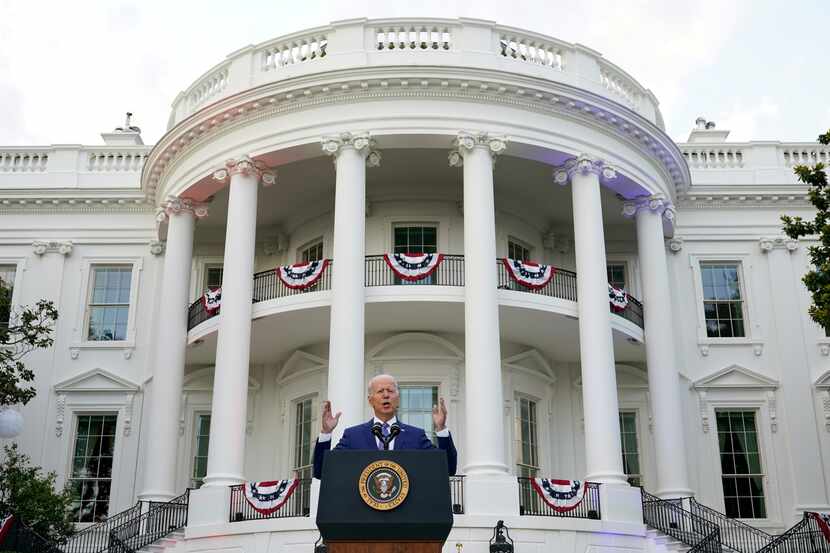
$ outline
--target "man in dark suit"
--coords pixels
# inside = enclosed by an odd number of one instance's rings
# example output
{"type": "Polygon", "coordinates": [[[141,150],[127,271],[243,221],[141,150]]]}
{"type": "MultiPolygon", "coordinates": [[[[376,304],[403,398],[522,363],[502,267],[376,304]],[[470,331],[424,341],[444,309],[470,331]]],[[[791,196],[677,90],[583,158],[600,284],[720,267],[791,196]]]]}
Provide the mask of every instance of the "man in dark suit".
{"type": "MultiPolygon", "coordinates": [[[[378,375],[370,380],[368,387],[368,401],[374,412],[374,418],[365,423],[347,428],[335,449],[383,449],[383,441],[373,433],[374,427],[378,424],[382,438],[389,441],[389,449],[431,449],[435,448],[423,429],[399,422],[396,415],[400,399],[398,384],[394,377],[387,375],[378,375]],[[400,429],[396,436],[394,427],[400,429]]],[[[332,414],[331,401],[324,401],[321,420],[321,432],[315,444],[313,463],[313,477],[321,478],[323,461],[327,452],[331,449],[331,433],[337,425],[342,413],[332,414]]],[[[447,455],[449,475],[455,475],[457,464],[457,452],[449,431],[446,427],[447,410],[442,397],[437,405],[433,406],[433,420],[439,448],[446,451],[447,455]]]]}

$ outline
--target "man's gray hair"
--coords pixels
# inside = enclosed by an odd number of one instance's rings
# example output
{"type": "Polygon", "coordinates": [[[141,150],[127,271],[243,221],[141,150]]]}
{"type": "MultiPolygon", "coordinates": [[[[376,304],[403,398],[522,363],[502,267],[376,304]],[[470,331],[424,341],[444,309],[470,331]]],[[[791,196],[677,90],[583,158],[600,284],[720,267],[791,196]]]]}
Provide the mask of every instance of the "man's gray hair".
{"type": "Polygon", "coordinates": [[[399,391],[399,385],[397,380],[394,376],[387,374],[378,374],[370,379],[367,386],[367,395],[371,395],[374,382],[380,378],[391,378],[395,387],[395,391],[399,391]]]}

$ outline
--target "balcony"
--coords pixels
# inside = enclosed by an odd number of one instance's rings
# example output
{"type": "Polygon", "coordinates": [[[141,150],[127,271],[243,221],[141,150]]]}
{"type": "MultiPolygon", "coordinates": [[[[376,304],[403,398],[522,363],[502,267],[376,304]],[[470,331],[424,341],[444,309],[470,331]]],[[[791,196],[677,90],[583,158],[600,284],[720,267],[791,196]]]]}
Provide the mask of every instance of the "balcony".
{"type": "MultiPolygon", "coordinates": [[[[410,282],[399,279],[389,269],[382,255],[371,255],[366,257],[365,268],[365,285],[369,287],[392,286],[429,286],[464,287],[464,255],[445,255],[442,263],[430,276],[420,281],[410,282]]],[[[498,289],[526,294],[532,294],[576,302],[577,296],[576,273],[563,269],[556,269],[551,281],[544,287],[537,289],[526,288],[512,280],[500,259],[496,260],[497,282],[498,289]]],[[[312,287],[302,290],[292,289],[284,285],[278,278],[275,270],[269,270],[256,273],[253,278],[253,303],[286,297],[330,290],[334,264],[330,262],[329,267],[312,287]]],[[[190,305],[188,315],[188,331],[221,312],[208,313],[200,297],[190,305]]],[[[623,311],[611,311],[641,328],[643,327],[643,305],[630,295],[628,305],[623,311]]]]}
{"type": "Polygon", "coordinates": [[[545,516],[575,518],[581,518],[597,520],[601,518],[599,484],[591,482],[585,482],[585,491],[584,498],[576,508],[568,511],[557,511],[540,498],[532,486],[532,478],[518,477],[519,493],[520,515],[525,516],[545,516]]]}

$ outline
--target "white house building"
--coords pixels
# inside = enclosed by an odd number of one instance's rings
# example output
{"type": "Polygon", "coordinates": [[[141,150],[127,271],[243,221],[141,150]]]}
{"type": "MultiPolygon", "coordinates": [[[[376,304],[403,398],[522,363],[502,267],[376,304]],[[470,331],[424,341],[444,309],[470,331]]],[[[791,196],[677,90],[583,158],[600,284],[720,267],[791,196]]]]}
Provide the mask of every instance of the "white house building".
{"type": "Polygon", "coordinates": [[[504,519],[519,551],[659,551],[692,547],[667,538],[642,515],[675,508],[716,525],[725,544],[739,519],[759,541],[736,552],[756,551],[809,512],[830,509],[830,337],[806,315],[810,297],[799,279],[809,269],[808,244],[782,236],[780,214],[812,215],[805,188],[793,175],[793,165],[830,161],[830,150],[815,143],[727,142],[728,133],[700,119],[684,144],[666,135],[657,99],[647,87],[592,49],[487,21],[468,19],[359,20],[343,21],[239,49],[209,70],[174,99],[167,133],[151,147],[128,125],[102,136],[106,145],[0,146],[0,277],[12,286],[15,305],[50,298],[59,309],[54,346],[26,358],[37,374],[37,396],[23,409],[24,431],[12,441],[76,492],[75,516],[82,528],[149,501],[166,502],[190,489],[186,527],[161,545],[183,551],[309,551],[318,535],[314,522],[317,488],[309,476],[322,399],[344,413],[337,430],[369,419],[364,386],[374,374],[391,373],[401,382],[401,419],[431,429],[430,406],[445,397],[463,476],[452,481],[455,524],[444,551],[485,552],[496,520],[504,519]],[[287,478],[296,472],[302,483],[280,517],[249,517],[233,506],[241,482],[287,478]],[[529,486],[533,476],[592,481],[580,516],[555,516],[529,486]],[[436,272],[419,281],[402,280],[386,263],[384,253],[443,253],[436,272]],[[296,290],[283,284],[277,267],[330,259],[316,283],[296,290]],[[514,279],[502,257],[553,266],[551,280],[536,289],[514,279]],[[203,294],[220,286],[221,309],[207,309],[203,294]],[[661,498],[695,497],[668,504],[641,494],[639,486],[661,498]],[[608,285],[627,292],[610,308],[608,285]]]}

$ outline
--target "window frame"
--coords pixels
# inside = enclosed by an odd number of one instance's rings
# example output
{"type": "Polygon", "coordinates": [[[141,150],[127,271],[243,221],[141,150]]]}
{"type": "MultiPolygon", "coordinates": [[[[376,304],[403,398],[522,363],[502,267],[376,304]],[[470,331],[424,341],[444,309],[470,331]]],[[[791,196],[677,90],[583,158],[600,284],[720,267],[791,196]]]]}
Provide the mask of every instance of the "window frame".
{"type": "Polygon", "coordinates": [[[739,520],[750,521],[764,521],[769,519],[770,504],[769,483],[769,473],[765,459],[761,423],[761,413],[759,407],[733,407],[721,405],[713,407],[713,427],[715,439],[717,473],[719,474],[721,497],[723,512],[726,513],[725,500],[725,493],[723,487],[723,477],[738,476],[749,477],[750,474],[760,476],[762,481],[765,517],[734,517],[739,520]],[[752,413],[755,425],[755,430],[761,473],[735,473],[724,475],[722,468],[721,459],[722,452],[720,448],[719,437],[720,432],[717,423],[718,412],[723,413],[748,412],[752,413]]]}
{"type": "Polygon", "coordinates": [[[320,259],[325,259],[326,244],[323,235],[316,238],[305,242],[296,248],[295,260],[296,259],[295,263],[303,263],[303,253],[307,250],[319,244],[321,252],[321,256],[320,259]]]}
{"type": "Polygon", "coordinates": [[[15,266],[15,274],[14,281],[12,284],[11,308],[10,317],[15,307],[21,304],[20,297],[20,289],[22,277],[22,272],[26,270],[26,259],[24,258],[0,257],[0,266],[15,266]]]}
{"type": "MultiPolygon", "coordinates": [[[[628,268],[628,264],[626,261],[606,260],[606,273],[607,275],[609,266],[621,266],[624,281],[624,285],[621,287],[629,293],[631,286],[631,281],[629,272],[628,268]]],[[[609,279],[608,283],[613,285],[609,279]]]]}
{"type": "MultiPolygon", "coordinates": [[[[398,385],[399,390],[406,388],[424,388],[428,387],[434,389],[439,402],[441,397],[441,386],[440,382],[434,381],[419,381],[415,382],[411,381],[406,381],[404,382],[399,382],[398,385]]],[[[434,439],[433,443],[437,446],[437,439],[435,435],[434,424],[433,422],[433,427],[428,429],[424,428],[428,438],[432,440],[434,439]]],[[[399,417],[400,422],[407,423],[404,421],[399,417]]]]}
{"type": "Polygon", "coordinates": [[[528,257],[527,261],[534,261],[539,262],[539,260],[534,259],[533,255],[534,253],[534,248],[527,241],[517,238],[513,235],[508,235],[506,241],[506,257],[510,258],[510,247],[511,243],[522,248],[528,252],[528,257]]]}
{"type": "MultiPolygon", "coordinates": [[[[200,488],[204,483],[204,482],[199,486],[195,485],[196,481],[195,470],[195,464],[198,451],[198,441],[201,417],[205,416],[212,417],[212,412],[209,410],[203,410],[199,409],[193,411],[192,418],[190,458],[191,462],[188,474],[189,487],[196,488],[200,488]]],[[[209,452],[210,438],[210,430],[208,433],[208,450],[209,452]]]]}
{"type": "Polygon", "coordinates": [[[94,348],[98,349],[121,348],[133,349],[135,347],[137,330],[136,325],[140,282],[143,268],[143,257],[84,257],[81,268],[82,282],[82,289],[85,293],[80,295],[78,312],[81,323],[75,326],[74,333],[74,339],[71,348],[94,348]],[[98,341],[87,340],[90,314],[90,302],[92,295],[93,267],[100,265],[106,266],[125,265],[131,265],[131,278],[127,327],[124,340],[98,341]]]}
{"type": "Polygon", "coordinates": [[[124,338],[120,339],[106,340],[105,339],[95,340],[90,339],[90,335],[91,315],[94,308],[114,308],[118,309],[123,308],[126,304],[119,302],[93,302],[94,296],[95,285],[99,271],[121,271],[128,268],[130,276],[130,297],[126,303],[128,324],[130,312],[133,309],[131,300],[132,292],[133,267],[128,264],[96,264],[90,266],[89,288],[87,292],[87,296],[86,311],[84,321],[84,340],[88,342],[123,342],[127,340],[127,327],[124,331],[124,338]]]}
{"type": "MultiPolygon", "coordinates": [[[[208,278],[210,270],[215,269],[221,269],[224,271],[224,263],[205,263],[202,271],[201,290],[202,294],[210,288],[208,284],[208,278]]],[[[219,287],[221,288],[221,284],[219,287]]]]}
{"type": "MultiPolygon", "coordinates": [[[[401,228],[419,227],[422,228],[434,228],[436,238],[435,243],[436,253],[441,253],[440,240],[440,226],[437,222],[427,221],[415,221],[406,220],[402,221],[394,222],[391,224],[390,243],[389,253],[394,253],[395,245],[395,233],[396,229],[401,228]]],[[[423,252],[408,252],[411,253],[425,253],[423,252]]]]}
{"type": "MultiPolygon", "coordinates": [[[[701,260],[699,265],[701,280],[701,303],[703,311],[703,322],[704,326],[703,331],[707,338],[717,341],[734,338],[741,339],[749,337],[749,331],[747,328],[747,317],[745,285],[743,278],[740,262],[701,260]],[[706,321],[705,307],[707,302],[718,304],[722,302],[729,303],[740,303],[741,312],[743,327],[743,336],[709,336],[706,321]],[[707,299],[705,294],[702,277],[705,267],[717,267],[715,266],[730,267],[734,266],[738,284],[738,290],[740,294],[740,300],[729,300],[707,299]]],[[[725,319],[719,317],[715,320],[727,320],[732,321],[739,320],[734,318],[725,319]]]]}
{"type": "MultiPolygon", "coordinates": [[[[110,481],[110,493],[108,501],[106,517],[110,515],[113,504],[117,501],[116,478],[119,467],[120,448],[122,444],[123,424],[124,419],[123,406],[117,406],[110,404],[106,404],[93,407],[80,406],[76,409],[71,409],[68,417],[72,424],[68,436],[67,457],[64,484],[65,486],[71,481],[75,455],[75,446],[78,436],[78,418],[82,416],[99,416],[112,415],[116,416],[113,444],[113,457],[110,481]]],[[[87,527],[96,524],[101,521],[81,522],[73,520],[73,524],[81,528],[87,527]]]]}
{"type": "MultiPolygon", "coordinates": [[[[640,472],[636,475],[639,480],[639,486],[644,486],[645,481],[643,455],[643,440],[641,439],[640,424],[640,414],[638,408],[626,408],[621,405],[618,409],[618,418],[622,418],[623,415],[634,415],[634,433],[637,449],[636,453],[640,472]]],[[[621,453],[623,457],[623,470],[627,479],[632,475],[625,473],[625,464],[624,459],[626,451],[621,440],[621,453]]],[[[621,425],[620,432],[621,438],[623,433],[621,425]]]]}
{"type": "Polygon", "coordinates": [[[540,414],[540,405],[544,405],[544,400],[527,394],[515,392],[513,402],[514,404],[512,416],[512,423],[514,431],[513,442],[513,448],[514,454],[513,465],[517,478],[522,476],[519,472],[519,466],[527,467],[535,469],[536,476],[542,471],[544,450],[540,441],[540,429],[541,423],[540,414]],[[534,404],[535,447],[537,465],[532,465],[528,463],[520,462],[520,445],[522,442],[521,429],[518,424],[520,417],[522,400],[529,401],[534,404]]]}

